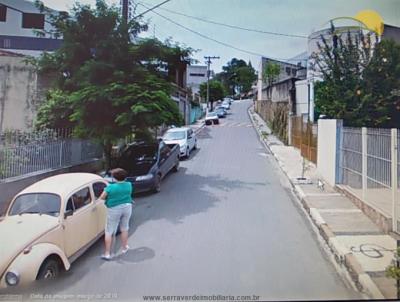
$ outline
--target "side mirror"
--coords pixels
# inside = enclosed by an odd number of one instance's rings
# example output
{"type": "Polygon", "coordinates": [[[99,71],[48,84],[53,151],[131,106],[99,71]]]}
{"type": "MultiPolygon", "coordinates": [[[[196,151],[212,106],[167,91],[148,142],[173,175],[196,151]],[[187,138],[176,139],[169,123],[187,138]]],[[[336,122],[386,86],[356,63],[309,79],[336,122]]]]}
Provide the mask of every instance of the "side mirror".
{"type": "Polygon", "coordinates": [[[65,220],[68,216],[72,216],[74,211],[71,209],[70,210],[66,210],[64,213],[64,218],[65,220]]]}

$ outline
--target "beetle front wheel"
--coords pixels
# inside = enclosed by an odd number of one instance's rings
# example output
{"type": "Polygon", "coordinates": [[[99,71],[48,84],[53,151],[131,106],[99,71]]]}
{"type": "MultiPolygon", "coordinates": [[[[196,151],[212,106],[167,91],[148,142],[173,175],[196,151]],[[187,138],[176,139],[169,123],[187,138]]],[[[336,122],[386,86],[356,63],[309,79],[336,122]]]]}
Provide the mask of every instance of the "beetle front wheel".
{"type": "Polygon", "coordinates": [[[59,275],[60,269],[58,261],[57,261],[54,259],[47,259],[42,265],[39,271],[37,279],[54,279],[59,275]]]}

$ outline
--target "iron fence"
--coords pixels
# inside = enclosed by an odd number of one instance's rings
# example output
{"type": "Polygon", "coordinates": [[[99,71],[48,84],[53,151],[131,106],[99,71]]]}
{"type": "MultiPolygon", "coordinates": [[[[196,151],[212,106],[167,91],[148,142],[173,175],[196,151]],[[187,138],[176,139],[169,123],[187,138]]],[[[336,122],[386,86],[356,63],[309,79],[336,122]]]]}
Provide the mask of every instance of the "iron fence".
{"type": "Polygon", "coordinates": [[[339,167],[340,175],[339,182],[344,185],[359,198],[374,208],[387,215],[393,217],[393,230],[396,231],[400,230],[399,217],[400,161],[400,151],[398,148],[400,141],[400,134],[398,129],[356,128],[343,127],[341,134],[339,167]]]}
{"type": "Polygon", "coordinates": [[[343,130],[343,137],[341,149],[342,157],[341,167],[342,171],[342,183],[350,186],[354,188],[362,188],[362,137],[361,128],[354,128],[344,127],[343,130]]]}
{"type": "Polygon", "coordinates": [[[26,145],[36,143],[46,143],[51,142],[58,141],[62,139],[67,139],[72,137],[72,129],[68,128],[61,129],[44,129],[32,131],[8,130],[0,133],[0,147],[26,145]]]}
{"type": "Polygon", "coordinates": [[[97,158],[102,158],[102,147],[98,144],[87,140],[75,139],[64,139],[60,140],[48,141],[44,143],[33,143],[21,144],[14,146],[10,145],[4,146],[0,146],[0,180],[46,170],[59,168],[84,163],[97,158]]]}

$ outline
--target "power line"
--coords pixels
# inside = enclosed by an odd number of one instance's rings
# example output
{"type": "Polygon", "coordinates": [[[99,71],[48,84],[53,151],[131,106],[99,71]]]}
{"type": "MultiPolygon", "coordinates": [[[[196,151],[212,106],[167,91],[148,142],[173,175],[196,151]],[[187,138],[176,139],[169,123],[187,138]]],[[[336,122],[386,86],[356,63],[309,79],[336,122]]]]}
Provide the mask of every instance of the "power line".
{"type": "Polygon", "coordinates": [[[164,2],[158,4],[151,8],[147,8],[149,9],[145,11],[138,15],[133,18],[134,19],[138,18],[149,12],[154,10],[155,9],[168,2],[172,0],[167,0],[163,1],[164,2]]]}
{"type": "MultiPolygon", "coordinates": [[[[205,39],[210,40],[218,44],[225,46],[248,54],[257,56],[266,57],[265,55],[251,51],[239,48],[233,45],[217,40],[206,35],[196,31],[181,24],[155,11],[151,12],[170,22],[176,25],[177,26],[182,28],[199,36],[205,39]]],[[[279,61],[303,61],[300,59],[285,59],[268,57],[268,58],[273,59],[279,61]]],[[[148,7],[142,3],[138,3],[142,6],[148,9],[148,7]]]]}
{"type": "Polygon", "coordinates": [[[179,12],[174,11],[164,8],[159,8],[170,13],[194,19],[199,21],[213,24],[230,28],[235,29],[243,30],[244,31],[253,32],[271,35],[290,37],[295,38],[299,38],[308,39],[308,36],[303,35],[289,34],[267,31],[256,29],[247,28],[229,24],[224,23],[206,19],[194,16],[179,12]]]}

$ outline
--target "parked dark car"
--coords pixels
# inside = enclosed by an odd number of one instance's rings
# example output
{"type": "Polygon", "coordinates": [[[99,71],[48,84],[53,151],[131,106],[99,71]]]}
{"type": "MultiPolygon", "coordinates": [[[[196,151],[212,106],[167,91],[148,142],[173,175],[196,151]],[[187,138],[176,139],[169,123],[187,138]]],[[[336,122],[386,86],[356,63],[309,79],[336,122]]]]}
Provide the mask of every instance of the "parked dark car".
{"type": "MultiPolygon", "coordinates": [[[[128,173],[127,180],[133,183],[135,193],[139,192],[150,191],[159,192],[161,189],[161,181],[171,170],[178,171],[179,167],[179,154],[180,152],[178,144],[166,144],[163,140],[159,140],[156,142],[137,142],[130,144],[122,151],[120,156],[115,161],[113,166],[125,169],[128,173]]],[[[108,179],[110,176],[108,172],[108,179]]]]}

